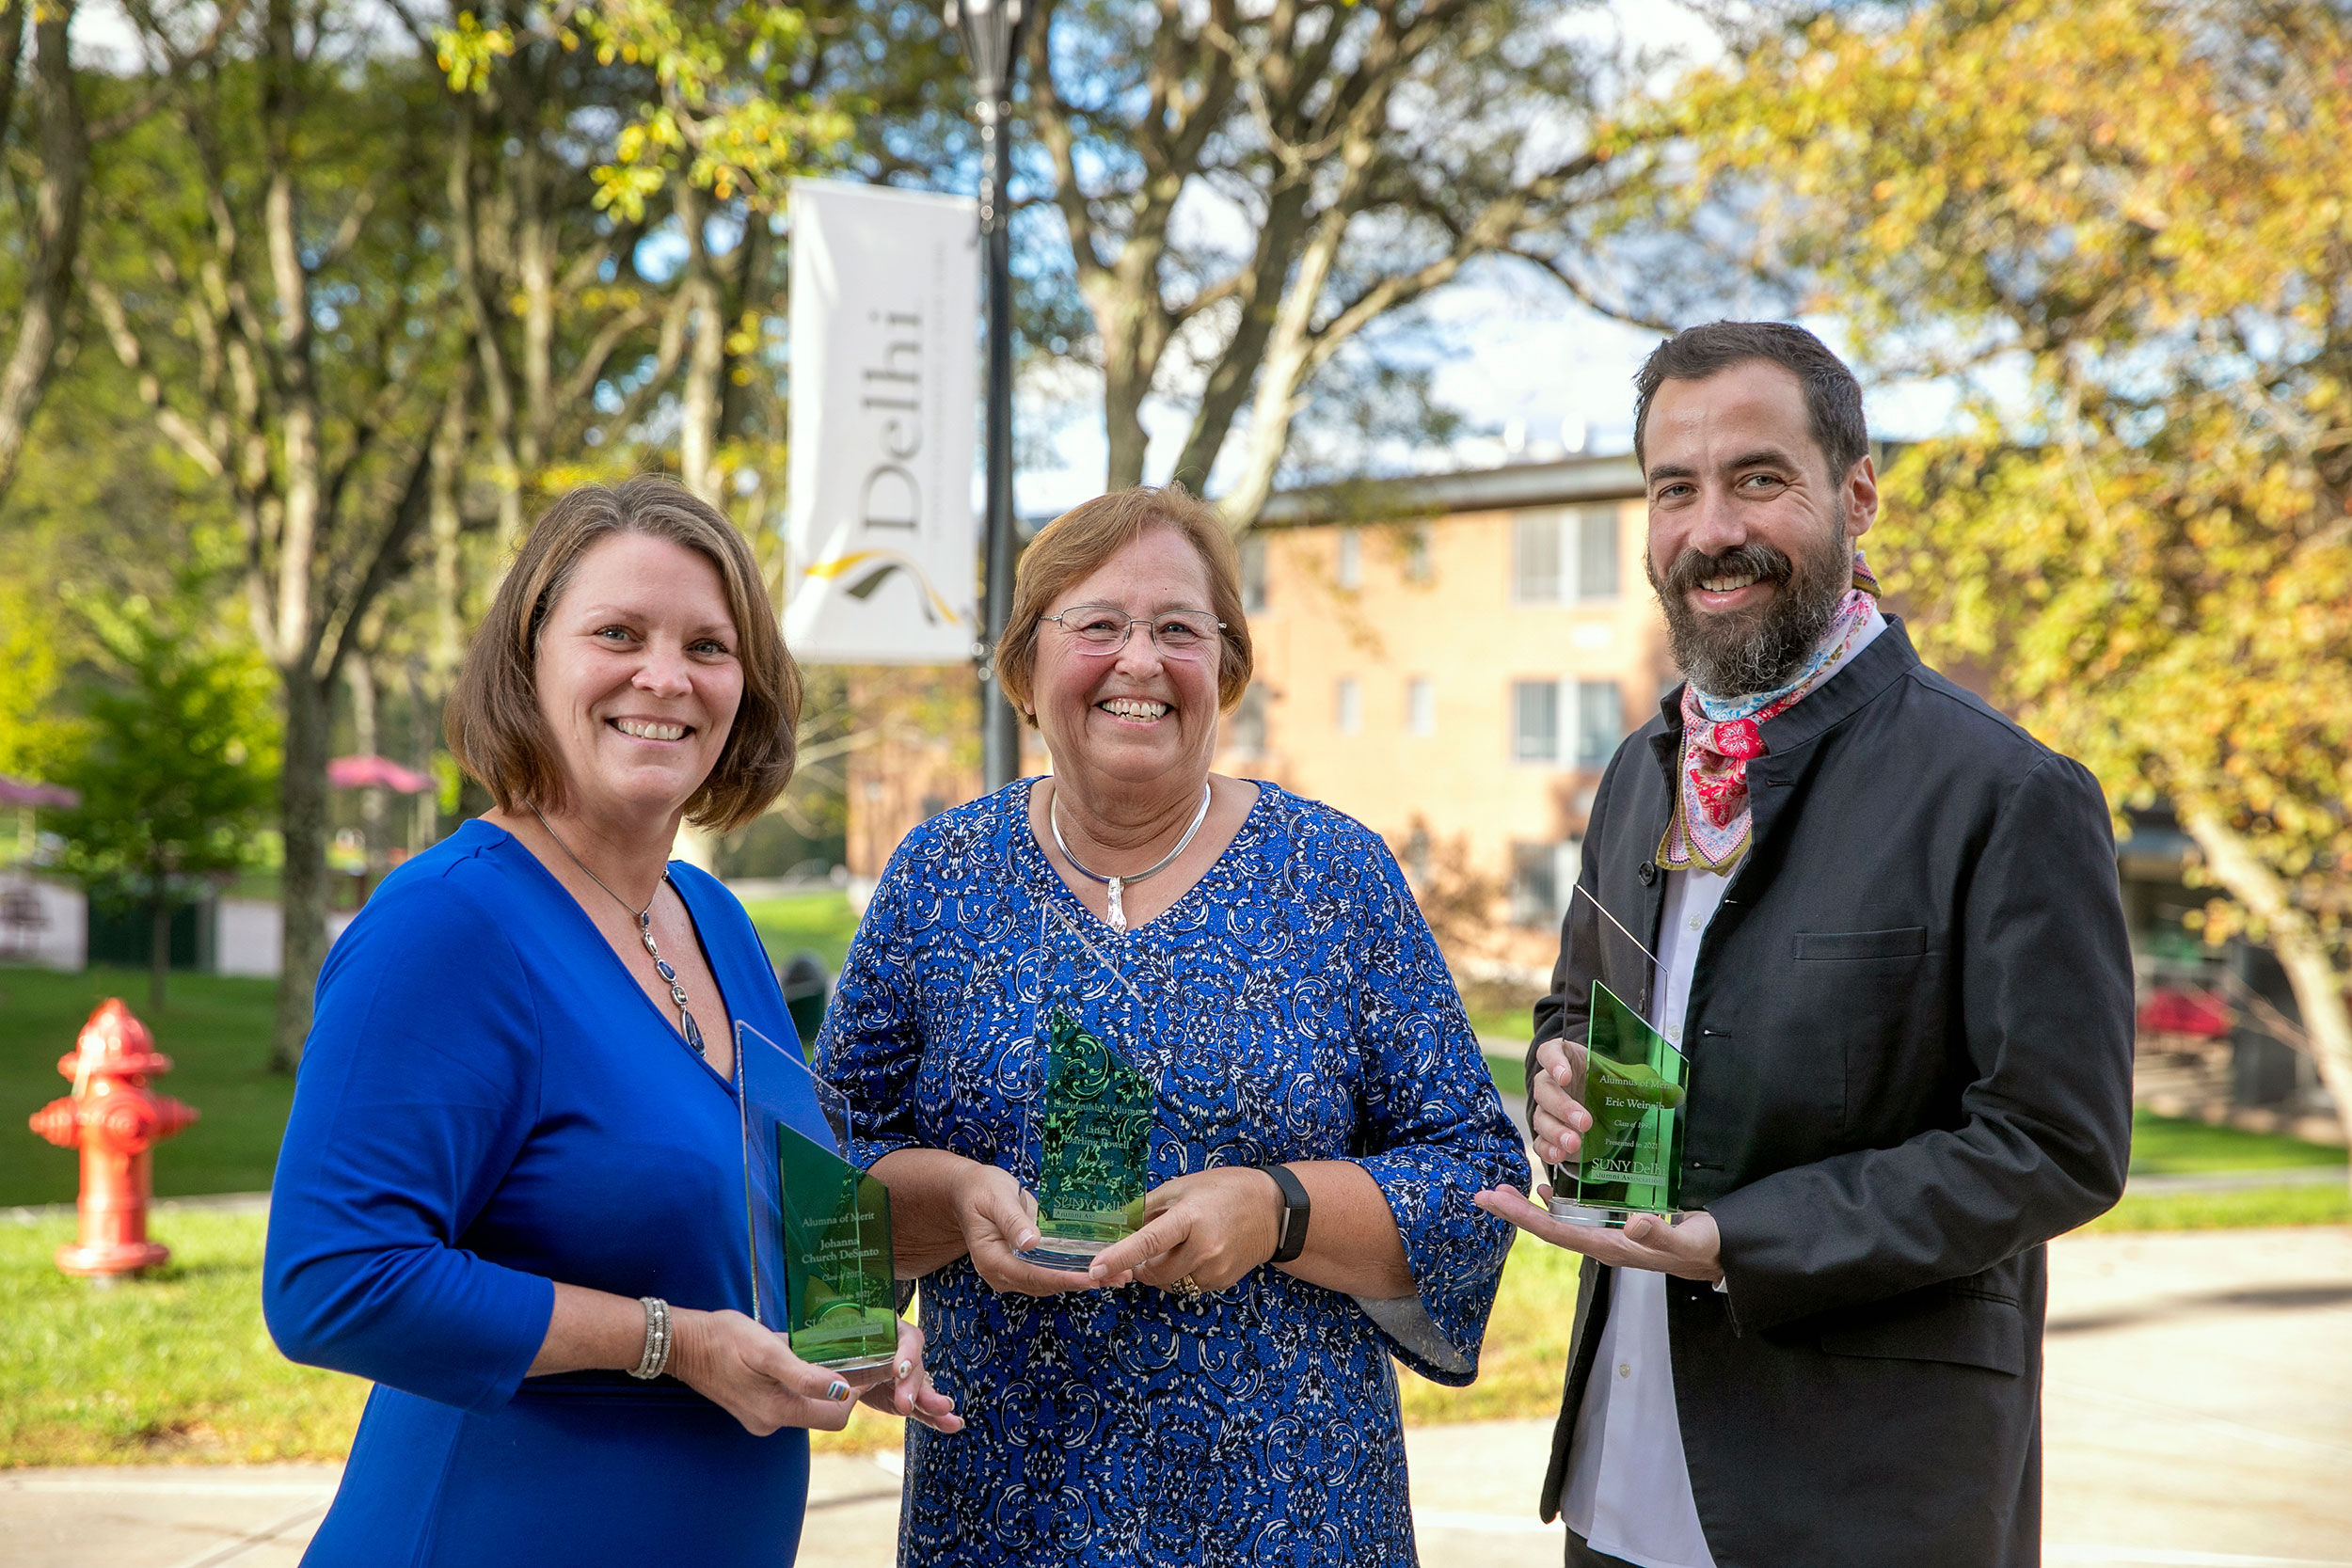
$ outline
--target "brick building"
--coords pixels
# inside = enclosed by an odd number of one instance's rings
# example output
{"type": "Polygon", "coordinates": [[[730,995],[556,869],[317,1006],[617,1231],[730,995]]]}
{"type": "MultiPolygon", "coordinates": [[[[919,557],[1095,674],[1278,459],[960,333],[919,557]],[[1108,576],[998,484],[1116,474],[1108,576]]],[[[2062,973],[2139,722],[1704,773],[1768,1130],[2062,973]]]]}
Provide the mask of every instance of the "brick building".
{"type": "MultiPolygon", "coordinates": [[[[1256,679],[1222,735],[1218,770],[1269,780],[1355,815],[1393,845],[1457,967],[1533,972],[1549,965],[1599,769],[1674,679],[1662,621],[1642,573],[1645,518],[1639,472],[1629,455],[1518,465],[1469,473],[1293,492],[1276,497],[1245,545],[1245,590],[1257,653],[1256,679]]],[[[977,791],[976,760],[963,736],[897,721],[850,768],[850,872],[866,886],[910,826],[977,791]]],[[[904,678],[859,689],[905,709],[915,698],[904,678]]],[[[967,676],[940,673],[935,689],[969,690],[967,676]]]]}

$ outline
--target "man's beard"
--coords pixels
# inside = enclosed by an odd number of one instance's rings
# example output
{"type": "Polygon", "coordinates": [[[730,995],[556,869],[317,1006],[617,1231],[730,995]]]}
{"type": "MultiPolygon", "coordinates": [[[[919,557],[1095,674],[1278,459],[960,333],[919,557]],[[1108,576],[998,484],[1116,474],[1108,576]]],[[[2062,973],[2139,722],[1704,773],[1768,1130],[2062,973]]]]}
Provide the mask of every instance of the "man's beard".
{"type": "Polygon", "coordinates": [[[1823,538],[1821,547],[1793,558],[1768,544],[1750,542],[1713,556],[1686,550],[1663,577],[1645,553],[1646,571],[1666,615],[1672,655],[1686,676],[1701,692],[1719,697],[1745,696],[1784,686],[1803,668],[1822,639],[1851,579],[1851,555],[1843,536],[1833,534],[1823,538]],[[1703,581],[1725,575],[1751,573],[1778,589],[1761,609],[1710,615],[1694,610],[1685,595],[1703,581]]]}

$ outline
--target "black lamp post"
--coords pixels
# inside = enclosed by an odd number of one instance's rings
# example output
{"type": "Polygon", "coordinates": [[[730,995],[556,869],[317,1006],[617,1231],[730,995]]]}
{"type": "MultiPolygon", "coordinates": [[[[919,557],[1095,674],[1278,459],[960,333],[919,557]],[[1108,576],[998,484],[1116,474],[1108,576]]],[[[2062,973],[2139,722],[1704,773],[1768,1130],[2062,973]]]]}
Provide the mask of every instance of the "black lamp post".
{"type": "Polygon", "coordinates": [[[959,30],[973,76],[982,156],[979,197],[988,317],[986,388],[985,630],[987,648],[980,657],[985,784],[992,791],[1014,780],[1019,769],[1019,722],[996,678],[992,653],[1009,620],[1014,571],[1011,415],[1011,317],[1009,228],[1006,194],[1012,87],[1022,0],[946,0],[947,21],[959,30]]]}

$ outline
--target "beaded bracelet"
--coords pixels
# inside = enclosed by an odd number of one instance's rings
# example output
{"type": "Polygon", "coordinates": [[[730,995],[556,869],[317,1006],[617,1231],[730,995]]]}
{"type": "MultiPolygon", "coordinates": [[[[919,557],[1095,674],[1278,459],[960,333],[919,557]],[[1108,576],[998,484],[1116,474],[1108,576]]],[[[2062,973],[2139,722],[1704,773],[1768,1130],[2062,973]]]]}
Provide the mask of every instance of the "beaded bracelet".
{"type": "Polygon", "coordinates": [[[672,1347],[672,1340],[668,1304],[660,1298],[644,1297],[640,1299],[646,1314],[645,1338],[640,1362],[629,1373],[635,1378],[648,1380],[660,1376],[666,1369],[672,1347]]]}

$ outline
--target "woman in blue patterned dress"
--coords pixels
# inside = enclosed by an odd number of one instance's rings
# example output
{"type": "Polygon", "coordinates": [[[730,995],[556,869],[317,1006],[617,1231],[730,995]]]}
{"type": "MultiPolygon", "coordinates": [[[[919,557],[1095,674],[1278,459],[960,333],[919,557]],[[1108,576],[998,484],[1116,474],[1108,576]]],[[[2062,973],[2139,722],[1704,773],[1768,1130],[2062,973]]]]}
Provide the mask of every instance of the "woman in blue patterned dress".
{"type": "Polygon", "coordinates": [[[1025,554],[998,661],[1006,690],[1042,733],[1056,769],[929,820],[900,846],[866,912],[824,1029],[824,1069],[858,1107],[863,1158],[890,1187],[900,1275],[919,1278],[932,1371],[969,1423],[953,1438],[909,1432],[903,1564],[1411,1564],[1415,1560],[1393,1359],[1444,1384],[1470,1382],[1510,1233],[1471,1200],[1495,1183],[1526,1184],[1526,1167],[1440,955],[1380,838],[1340,813],[1269,785],[1210,774],[1218,720],[1247,688],[1251,664],[1233,545],[1212,511],[1173,488],[1118,492],[1053,522],[1025,554]],[[1102,1030],[1158,1087],[1146,1224],[1076,1274],[1041,1267],[1017,1255],[1033,1244],[1044,1022],[1071,974],[1107,1008],[1102,1030]]]}

